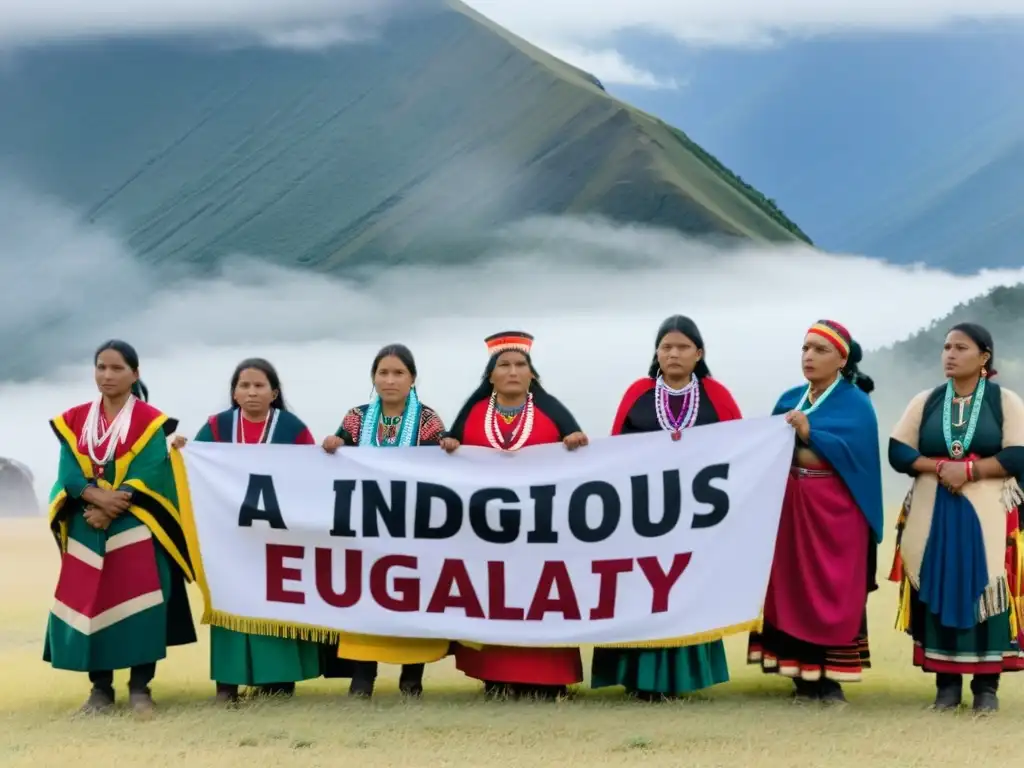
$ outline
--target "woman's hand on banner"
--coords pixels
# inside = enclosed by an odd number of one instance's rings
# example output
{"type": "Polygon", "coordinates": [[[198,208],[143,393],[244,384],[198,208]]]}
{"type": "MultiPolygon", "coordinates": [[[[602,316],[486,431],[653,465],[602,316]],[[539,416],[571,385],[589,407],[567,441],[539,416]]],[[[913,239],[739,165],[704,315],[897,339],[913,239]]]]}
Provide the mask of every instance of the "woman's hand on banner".
{"type": "Polygon", "coordinates": [[[338,448],[343,446],[343,439],[333,434],[327,436],[322,443],[322,447],[325,452],[329,454],[334,454],[338,448]]]}
{"type": "Polygon", "coordinates": [[[174,435],[171,442],[171,447],[178,450],[182,449],[187,443],[187,438],[181,435],[174,435]]]}
{"type": "Polygon", "coordinates": [[[581,431],[569,434],[564,438],[563,442],[567,449],[571,451],[589,444],[589,440],[585,433],[581,431]]]}
{"type": "Polygon", "coordinates": [[[798,436],[803,442],[807,442],[809,438],[810,427],[807,415],[803,412],[798,410],[793,410],[786,414],[785,419],[787,423],[794,427],[798,436]]]}
{"type": "Polygon", "coordinates": [[[445,437],[440,440],[439,446],[447,453],[452,453],[460,447],[460,442],[456,439],[451,437],[445,437]]]}

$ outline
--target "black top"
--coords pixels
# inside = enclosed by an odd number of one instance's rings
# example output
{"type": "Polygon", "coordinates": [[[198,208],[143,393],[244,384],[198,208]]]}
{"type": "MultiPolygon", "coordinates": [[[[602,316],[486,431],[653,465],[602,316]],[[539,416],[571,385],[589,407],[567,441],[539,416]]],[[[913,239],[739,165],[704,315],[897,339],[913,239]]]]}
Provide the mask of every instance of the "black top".
{"type": "MultiPolygon", "coordinates": [[[[656,388],[652,388],[638,398],[628,412],[622,427],[621,434],[641,433],[658,431],[662,429],[657,419],[656,404],[656,388]]],[[[706,392],[703,381],[698,378],[698,385],[700,389],[700,401],[696,420],[693,426],[697,426],[719,422],[720,418],[706,392]]],[[[670,396],[671,405],[673,409],[678,409],[682,401],[682,395],[670,396]]]]}

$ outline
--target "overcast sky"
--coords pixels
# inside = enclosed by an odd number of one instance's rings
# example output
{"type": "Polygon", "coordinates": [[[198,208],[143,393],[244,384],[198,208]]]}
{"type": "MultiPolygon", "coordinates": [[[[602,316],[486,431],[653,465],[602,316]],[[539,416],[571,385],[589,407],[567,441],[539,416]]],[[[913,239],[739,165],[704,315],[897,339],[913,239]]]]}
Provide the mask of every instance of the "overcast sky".
{"type": "MultiPolygon", "coordinates": [[[[468,4],[512,31],[612,83],[664,87],[678,84],[653,77],[637,63],[627,61],[615,47],[615,34],[627,30],[644,30],[699,46],[749,46],[784,41],[787,37],[826,34],[855,27],[861,30],[923,30],[965,19],[1024,18],[1024,0],[710,0],[466,0],[468,4]]],[[[258,31],[275,44],[313,46],[361,36],[384,17],[434,0],[0,0],[0,41],[35,39],[83,34],[171,30],[196,30],[240,27],[258,31]]]]}

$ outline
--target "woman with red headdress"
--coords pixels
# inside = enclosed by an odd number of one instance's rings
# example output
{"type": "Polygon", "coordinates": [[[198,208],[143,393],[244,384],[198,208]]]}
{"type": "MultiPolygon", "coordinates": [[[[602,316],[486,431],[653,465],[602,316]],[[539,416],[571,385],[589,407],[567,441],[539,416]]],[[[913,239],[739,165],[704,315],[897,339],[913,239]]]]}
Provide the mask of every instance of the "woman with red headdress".
{"type": "MultiPolygon", "coordinates": [[[[612,428],[612,435],[666,430],[677,440],[683,430],[695,426],[742,418],[740,410],[729,391],[712,377],[705,359],[703,339],[695,323],[688,317],[677,315],[665,320],[658,329],[654,356],[647,376],[633,383],[622,397],[612,428]]],[[[591,688],[624,685],[628,694],[644,700],[671,698],[729,681],[729,673],[723,640],[718,640],[689,646],[658,648],[595,648],[592,663],[591,688]]]]}
{"type": "MultiPolygon", "coordinates": [[[[462,445],[478,446],[501,451],[516,451],[528,446],[561,442],[571,451],[588,444],[588,439],[566,407],[543,388],[531,358],[533,335],[520,331],[509,331],[489,336],[485,341],[490,356],[480,385],[467,400],[440,444],[449,454],[462,445]]],[[[535,696],[551,698],[566,694],[568,686],[583,681],[582,662],[578,648],[542,648],[487,645],[478,650],[458,644],[455,652],[457,668],[469,677],[484,681],[487,695],[535,696]]]]}
{"type": "Polygon", "coordinates": [[[785,494],[764,610],[763,632],[750,635],[747,661],[760,665],[764,672],[793,678],[798,701],[845,702],[841,683],[857,681],[870,662],[865,612],[868,592],[876,588],[875,574],[877,544],[882,540],[883,506],[877,418],[866,391],[874,385],[858,371],[851,334],[839,323],[823,320],[814,324],[805,335],[802,351],[803,372],[806,382],[782,394],[772,414],[784,414],[797,433],[794,459],[785,494]]]}

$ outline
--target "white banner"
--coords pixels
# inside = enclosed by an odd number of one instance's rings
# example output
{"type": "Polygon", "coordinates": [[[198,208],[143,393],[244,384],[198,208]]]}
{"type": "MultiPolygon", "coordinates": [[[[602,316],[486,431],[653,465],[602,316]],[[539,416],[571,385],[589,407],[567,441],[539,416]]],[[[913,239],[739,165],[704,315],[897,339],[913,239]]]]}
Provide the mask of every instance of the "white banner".
{"type": "Polygon", "coordinates": [[[766,591],[794,439],[782,416],[733,421],[688,429],[678,442],[666,432],[600,438],[572,453],[559,444],[531,447],[513,454],[464,446],[450,456],[437,447],[342,448],[332,456],[313,446],[190,443],[182,451],[189,487],[181,489],[183,515],[198,544],[202,583],[213,623],[243,621],[264,632],[301,627],[392,636],[434,638],[512,645],[618,644],[677,638],[747,625],[758,619],[766,591]]]}

